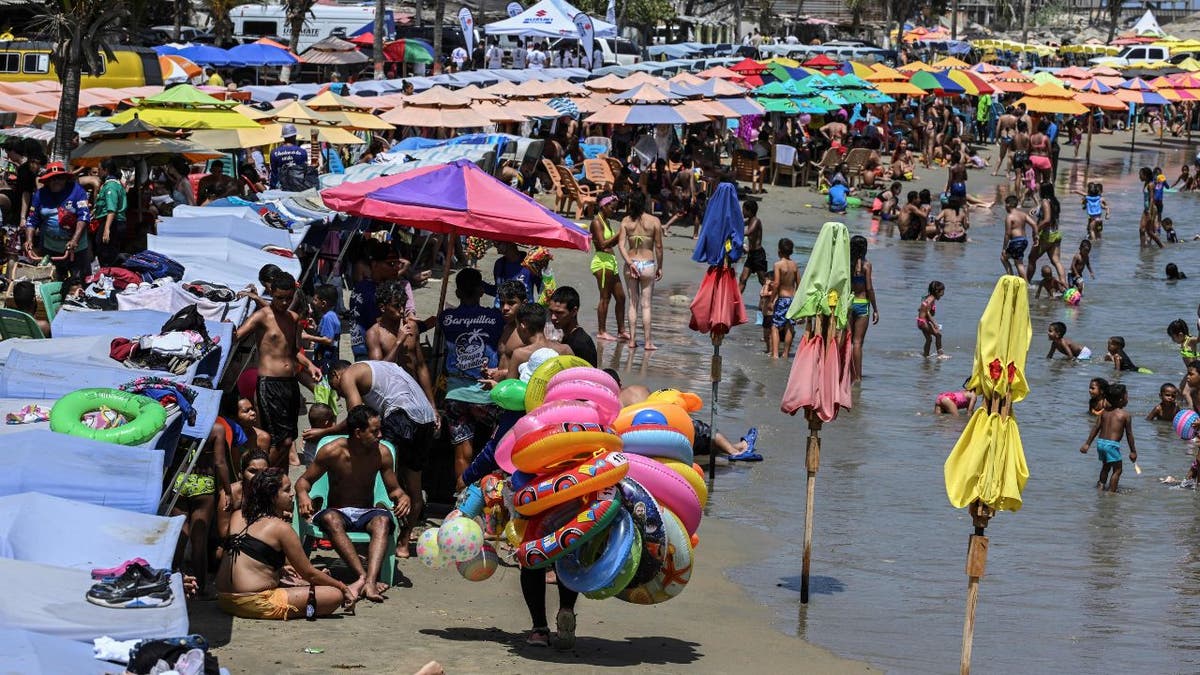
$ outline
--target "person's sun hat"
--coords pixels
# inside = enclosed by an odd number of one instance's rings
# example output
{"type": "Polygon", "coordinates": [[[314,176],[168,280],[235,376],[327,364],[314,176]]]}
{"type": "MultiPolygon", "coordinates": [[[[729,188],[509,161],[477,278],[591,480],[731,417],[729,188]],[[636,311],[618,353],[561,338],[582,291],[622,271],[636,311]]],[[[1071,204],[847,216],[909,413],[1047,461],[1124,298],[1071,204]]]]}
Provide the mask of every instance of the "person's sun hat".
{"type": "Polygon", "coordinates": [[[283,138],[293,138],[297,137],[297,130],[294,124],[283,124],[281,127],[281,134],[283,138]]]}
{"type": "Polygon", "coordinates": [[[62,162],[51,162],[43,168],[38,177],[40,181],[44,183],[55,178],[59,178],[74,179],[74,174],[67,170],[65,166],[62,162]]]}

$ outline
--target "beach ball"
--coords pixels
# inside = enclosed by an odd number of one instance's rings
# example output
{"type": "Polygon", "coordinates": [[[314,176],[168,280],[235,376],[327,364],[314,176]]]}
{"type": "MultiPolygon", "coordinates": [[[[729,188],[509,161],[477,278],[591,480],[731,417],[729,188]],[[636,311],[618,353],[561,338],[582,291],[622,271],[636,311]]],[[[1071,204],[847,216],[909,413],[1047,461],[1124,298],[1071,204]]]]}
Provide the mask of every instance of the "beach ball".
{"type": "Polygon", "coordinates": [[[1197,413],[1189,409],[1179,410],[1174,418],[1173,423],[1174,430],[1182,440],[1191,440],[1196,437],[1196,430],[1193,425],[1200,417],[1197,413]]]}
{"type": "Polygon", "coordinates": [[[499,563],[498,555],[492,545],[484,544],[476,556],[468,560],[455,563],[457,570],[463,578],[473,582],[483,581],[491,577],[495,572],[499,563]]]}
{"type": "Polygon", "coordinates": [[[436,535],[438,549],[448,561],[459,562],[468,561],[478,555],[483,545],[484,540],[482,528],[471,518],[461,517],[443,522],[436,535]]]}
{"type": "Polygon", "coordinates": [[[1071,287],[1066,290],[1063,295],[1063,298],[1066,303],[1072,306],[1077,306],[1081,303],[1082,295],[1078,289],[1071,287]]]}
{"type": "Polygon", "coordinates": [[[438,569],[445,567],[450,561],[441,554],[438,544],[438,529],[430,528],[422,532],[417,541],[416,550],[418,559],[429,568],[438,569]]]}

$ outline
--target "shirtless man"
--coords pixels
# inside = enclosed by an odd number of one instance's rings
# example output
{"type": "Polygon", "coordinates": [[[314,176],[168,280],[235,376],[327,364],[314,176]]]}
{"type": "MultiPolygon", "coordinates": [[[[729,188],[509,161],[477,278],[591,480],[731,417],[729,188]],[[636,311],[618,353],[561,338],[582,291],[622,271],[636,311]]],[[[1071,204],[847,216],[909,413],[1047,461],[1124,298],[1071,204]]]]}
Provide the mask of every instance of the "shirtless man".
{"type": "Polygon", "coordinates": [[[778,245],[779,260],[774,264],[772,280],[773,296],[773,310],[771,340],[771,359],[777,359],[781,357],[779,349],[782,337],[784,341],[783,346],[782,357],[787,358],[790,352],[795,331],[794,322],[786,318],[794,297],[799,277],[797,265],[791,258],[795,246],[789,238],[782,238],[778,245]]]}
{"type": "Polygon", "coordinates": [[[1012,109],[1008,108],[1005,113],[998,118],[997,123],[997,137],[999,148],[999,158],[992,173],[993,176],[997,176],[1011,147],[1016,130],[1017,124],[1017,117],[1012,113],[1012,109]]]}
{"type": "Polygon", "coordinates": [[[528,303],[521,306],[517,312],[517,333],[524,345],[514,351],[509,363],[508,378],[516,379],[520,377],[519,367],[528,361],[533,353],[539,349],[546,348],[552,349],[560,355],[573,355],[572,350],[565,344],[548,339],[544,333],[545,325],[548,318],[548,311],[542,305],[534,303],[528,303]]]}
{"type": "Polygon", "coordinates": [[[1016,192],[1017,183],[1019,183],[1020,171],[1018,167],[1018,160],[1028,158],[1030,149],[1030,140],[1027,123],[1018,118],[1017,126],[1011,143],[1012,149],[1012,153],[1010,157],[1010,165],[1014,179],[1014,187],[1013,192],[1016,192]]]}
{"type": "Polygon", "coordinates": [[[501,335],[499,345],[499,366],[494,369],[486,369],[487,376],[498,381],[506,376],[508,365],[514,351],[524,345],[517,331],[517,312],[527,301],[527,290],[523,283],[517,280],[510,280],[501,284],[498,289],[497,294],[500,301],[500,310],[505,323],[501,335]]]}
{"type": "Polygon", "coordinates": [[[756,276],[760,286],[766,284],[768,264],[765,250],[762,245],[762,221],[757,217],[758,203],[753,201],[745,201],[743,205],[743,214],[745,222],[744,245],[746,256],[744,265],[739,279],[740,291],[744,293],[746,286],[751,274],[756,276]]]}
{"type": "Polygon", "coordinates": [[[392,362],[399,365],[418,381],[428,401],[434,400],[432,378],[419,343],[417,332],[413,330],[407,316],[408,294],[404,282],[394,281],[385,282],[378,290],[376,296],[380,314],[376,324],[367,331],[366,341],[369,360],[392,362]]]}
{"type": "MultiPolygon", "coordinates": [[[[428,460],[434,434],[441,423],[428,395],[410,374],[394,362],[369,360],[353,363],[338,361],[332,366],[329,374],[330,384],[346,402],[349,409],[365,404],[381,416],[382,438],[391,443],[396,452],[395,463],[414,516],[401,524],[395,555],[399,558],[409,558],[409,538],[413,526],[420,517],[424,506],[422,491],[422,472],[428,460]]],[[[325,429],[309,429],[304,432],[305,440],[315,440],[324,436],[348,433],[348,419],[325,429]]]]}
{"type": "Polygon", "coordinates": [[[1033,227],[1033,235],[1036,239],[1036,221],[1026,212],[1018,207],[1019,199],[1014,195],[1010,195],[1005,198],[1005,206],[1007,214],[1005,220],[1005,232],[1001,255],[1001,260],[1007,274],[1014,274],[1014,266],[1018,276],[1025,277],[1024,256],[1029,244],[1030,240],[1026,233],[1026,227],[1033,227]]]}
{"type": "Polygon", "coordinates": [[[845,147],[845,140],[848,132],[847,127],[840,119],[836,118],[834,120],[819,128],[819,132],[829,141],[832,147],[845,147]]]}
{"type": "Polygon", "coordinates": [[[289,464],[289,455],[294,455],[293,443],[298,436],[297,421],[303,402],[297,378],[305,373],[315,381],[319,381],[323,373],[306,356],[300,344],[299,318],[295,312],[289,310],[296,292],[296,279],[289,273],[281,271],[270,279],[271,300],[268,305],[258,310],[235,331],[234,343],[251,335],[255,335],[258,358],[258,374],[256,388],[257,409],[261,425],[271,436],[270,456],[272,466],[286,469],[289,464]]]}
{"type": "Polygon", "coordinates": [[[914,190],[908,192],[905,205],[901,207],[896,217],[901,240],[916,240],[920,238],[926,225],[927,219],[921,206],[918,192],[914,190]]]}
{"type": "Polygon", "coordinates": [[[374,602],[382,602],[385,586],[378,582],[392,523],[388,510],[375,505],[373,499],[376,476],[380,476],[392,502],[391,515],[403,520],[410,513],[411,505],[409,498],[401,488],[394,471],[392,454],[381,442],[381,416],[365,404],[351,408],[344,424],[349,433],[348,438],[334,440],[322,448],[294,486],[301,517],[308,518],[322,529],[341,558],[358,577],[348,588],[374,602]],[[314,515],[314,505],[309,494],[314,482],[328,473],[328,503],[314,515]],[[347,531],[366,532],[370,535],[366,569],[362,564],[352,542],[347,535],[347,531]]]}

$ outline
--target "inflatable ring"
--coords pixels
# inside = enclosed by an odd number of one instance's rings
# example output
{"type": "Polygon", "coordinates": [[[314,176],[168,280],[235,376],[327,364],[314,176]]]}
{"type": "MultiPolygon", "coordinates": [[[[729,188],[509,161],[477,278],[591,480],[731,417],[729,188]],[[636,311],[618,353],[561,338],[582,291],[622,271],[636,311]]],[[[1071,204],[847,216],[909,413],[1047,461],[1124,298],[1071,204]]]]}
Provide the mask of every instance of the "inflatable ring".
{"type": "Polygon", "coordinates": [[[549,380],[555,375],[564,370],[577,367],[591,367],[591,364],[579,357],[568,355],[560,355],[544,362],[533,372],[526,385],[525,404],[525,410],[532,410],[540,406],[543,402],[549,380]]]}
{"type": "Polygon", "coordinates": [[[695,491],[684,477],[656,460],[638,455],[630,454],[626,456],[630,464],[628,475],[648,490],[660,506],[675,513],[684,524],[689,535],[698,529],[701,517],[701,506],[699,498],[695,491]]]}
{"type": "Polygon", "coordinates": [[[670,426],[659,424],[640,424],[620,434],[625,452],[646,456],[676,460],[690,466],[694,459],[692,443],[681,432],[670,426]]]}
{"type": "Polygon", "coordinates": [[[673,389],[662,389],[651,393],[647,398],[645,402],[654,403],[667,403],[676,405],[682,408],[689,413],[699,412],[703,406],[703,402],[699,396],[690,392],[683,392],[673,389]]]}
{"type": "Polygon", "coordinates": [[[576,464],[557,474],[543,480],[525,485],[514,493],[515,510],[523,516],[536,515],[558,505],[614,485],[624,478],[629,468],[625,455],[619,452],[598,452],[592,458],[576,464]]]}
{"type": "Polygon", "coordinates": [[[563,462],[585,460],[597,450],[618,451],[623,447],[620,438],[609,428],[594,424],[563,423],[545,426],[534,432],[516,439],[511,455],[511,462],[519,470],[532,473],[540,473],[563,462]]]}
{"type": "Polygon", "coordinates": [[[511,459],[512,453],[515,443],[516,436],[512,428],[501,437],[498,442],[494,454],[494,458],[498,466],[508,474],[514,474],[517,470],[511,459]]]}
{"type": "Polygon", "coordinates": [[[666,551],[666,537],[662,510],[648,490],[634,479],[627,477],[617,485],[626,509],[630,511],[642,536],[642,549],[639,566],[633,577],[626,585],[639,585],[653,578],[661,567],[666,551]]]}
{"type": "MultiPolygon", "coordinates": [[[[633,545],[638,536],[633,519],[626,510],[622,509],[613,524],[602,534],[574,553],[563,557],[554,565],[559,578],[564,586],[579,593],[594,593],[613,585],[634,555],[633,545]]],[[[640,557],[640,544],[635,554],[640,557]]]]}
{"type": "Polygon", "coordinates": [[[623,434],[641,424],[657,424],[671,428],[682,434],[686,438],[689,445],[694,444],[695,426],[690,416],[683,407],[669,403],[645,401],[625,407],[616,418],[612,425],[617,434],[623,434]]]}
{"type": "Polygon", "coordinates": [[[575,551],[604,531],[623,509],[616,500],[596,500],[581,510],[578,502],[571,502],[544,514],[526,526],[523,541],[515,553],[521,568],[532,569],[544,568],[556,562],[567,554],[575,551]]]}
{"type": "Polygon", "coordinates": [[[664,602],[680,594],[689,582],[694,562],[694,555],[690,539],[678,517],[667,509],[664,514],[667,538],[667,553],[662,568],[654,578],[644,584],[628,587],[616,596],[621,599],[636,604],[655,604],[664,602]]]}
{"type": "Polygon", "coordinates": [[[579,423],[602,424],[599,414],[594,406],[584,401],[572,400],[548,402],[529,412],[516,421],[512,427],[515,437],[519,438],[536,431],[548,425],[571,423],[579,423]]]}
{"type": "Polygon", "coordinates": [[[543,401],[547,403],[554,401],[587,401],[597,409],[601,423],[610,424],[617,416],[621,408],[618,394],[613,393],[610,388],[602,384],[582,379],[558,379],[582,369],[575,368],[561,373],[551,380],[543,401]]]}
{"type": "Polygon", "coordinates": [[[51,431],[120,445],[133,446],[140,445],[152,439],[166,424],[167,414],[163,406],[154,399],[114,389],[100,388],[89,388],[75,391],[59,399],[53,406],[49,416],[51,431]],[[130,421],[118,427],[107,429],[94,429],[85,425],[82,420],[84,414],[97,410],[103,406],[112,409],[124,415],[130,421]]]}
{"type": "Polygon", "coordinates": [[[655,458],[661,463],[677,473],[686,480],[696,493],[702,507],[707,504],[708,494],[707,486],[703,478],[702,472],[698,471],[693,464],[677,461],[672,458],[664,457],[655,458]]]}
{"type": "Polygon", "coordinates": [[[595,592],[585,594],[588,598],[598,600],[612,597],[629,586],[638,570],[643,552],[642,535],[635,525],[635,540],[631,547],[624,566],[619,570],[615,579],[607,586],[595,592]]]}
{"type": "Polygon", "coordinates": [[[516,378],[502,380],[493,387],[490,393],[491,400],[502,409],[523,413],[526,409],[524,405],[524,398],[526,390],[526,383],[516,378]]]}

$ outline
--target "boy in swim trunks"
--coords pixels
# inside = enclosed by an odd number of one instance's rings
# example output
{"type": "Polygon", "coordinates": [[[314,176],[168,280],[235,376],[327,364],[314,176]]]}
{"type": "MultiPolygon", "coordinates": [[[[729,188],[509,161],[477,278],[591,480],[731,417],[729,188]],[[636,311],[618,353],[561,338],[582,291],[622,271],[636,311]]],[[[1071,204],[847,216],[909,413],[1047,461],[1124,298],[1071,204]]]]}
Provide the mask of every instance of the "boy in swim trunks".
{"type": "Polygon", "coordinates": [[[1061,280],[1054,276],[1053,269],[1048,265],[1042,265],[1041,272],[1042,276],[1035,293],[1035,299],[1039,299],[1044,289],[1051,298],[1060,296],[1067,288],[1066,284],[1061,280]]]}
{"type": "Polygon", "coordinates": [[[1082,293],[1084,286],[1083,272],[1086,270],[1094,281],[1094,273],[1090,265],[1090,254],[1092,246],[1090,239],[1083,239],[1080,244],[1079,251],[1073,258],[1067,274],[1067,286],[1074,287],[1082,293]]]}
{"type": "Polygon", "coordinates": [[[1002,248],[1001,258],[1006,274],[1015,274],[1025,278],[1024,257],[1030,240],[1026,233],[1026,227],[1031,227],[1035,237],[1037,223],[1027,212],[1019,208],[1019,199],[1014,195],[1010,195],[1005,198],[1006,215],[1004,224],[1005,232],[1002,248]]]}
{"type": "Polygon", "coordinates": [[[1067,328],[1064,322],[1052,322],[1048,328],[1047,333],[1050,344],[1050,349],[1046,358],[1051,359],[1057,350],[1073,360],[1090,360],[1092,354],[1090,349],[1085,346],[1073,342],[1065,338],[1067,328]]]}
{"type": "Polygon", "coordinates": [[[771,280],[773,305],[771,344],[771,359],[780,358],[780,349],[781,337],[785,340],[782,355],[785,359],[790,354],[794,333],[794,323],[786,317],[792,303],[798,283],[798,269],[796,264],[790,257],[794,250],[794,243],[788,238],[782,238],[778,245],[779,260],[775,263],[771,280]]]}
{"type": "Polygon", "coordinates": [[[303,368],[314,382],[322,378],[321,370],[308,359],[300,345],[299,316],[289,309],[296,292],[296,279],[289,273],[281,271],[270,278],[270,303],[257,311],[235,332],[234,343],[250,335],[255,335],[258,355],[258,373],[255,392],[258,414],[261,425],[271,436],[270,454],[272,466],[287,469],[290,456],[298,466],[300,457],[295,456],[293,444],[298,435],[297,421],[303,402],[297,378],[303,368]]]}
{"type": "Polygon", "coordinates": [[[1179,390],[1173,383],[1163,383],[1160,387],[1160,402],[1147,415],[1145,419],[1149,421],[1161,420],[1172,421],[1180,409],[1178,404],[1179,396],[1179,390]]]}
{"type": "Polygon", "coordinates": [[[1127,437],[1130,449],[1130,460],[1137,462],[1137,453],[1133,436],[1131,417],[1125,409],[1128,399],[1126,387],[1120,384],[1110,384],[1105,393],[1105,397],[1110,406],[1099,415],[1097,422],[1086,442],[1080,449],[1081,454],[1086,454],[1092,442],[1096,441],[1098,457],[1103,464],[1096,487],[1116,493],[1122,472],[1122,460],[1120,442],[1123,437],[1127,437]]]}
{"type": "Polygon", "coordinates": [[[746,260],[739,279],[740,291],[744,293],[747,282],[751,274],[755,274],[761,286],[766,283],[768,267],[768,262],[765,250],[762,246],[762,238],[763,232],[761,220],[757,217],[758,202],[746,201],[743,205],[743,214],[745,221],[745,240],[746,260]]]}

